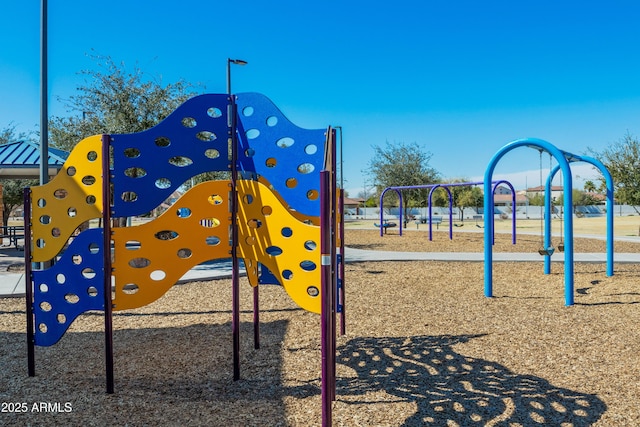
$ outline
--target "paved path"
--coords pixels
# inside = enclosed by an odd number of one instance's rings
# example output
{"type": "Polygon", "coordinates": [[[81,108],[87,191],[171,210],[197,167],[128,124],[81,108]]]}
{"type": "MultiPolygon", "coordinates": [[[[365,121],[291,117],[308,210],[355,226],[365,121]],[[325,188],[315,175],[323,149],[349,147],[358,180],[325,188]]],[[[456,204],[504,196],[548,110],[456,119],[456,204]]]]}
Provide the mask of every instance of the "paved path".
{"type": "MultiPolygon", "coordinates": [[[[346,247],[345,252],[345,262],[387,261],[413,261],[417,260],[432,261],[449,261],[484,262],[484,253],[424,252],[408,252],[378,251],[355,249],[346,247]]],[[[7,268],[13,264],[24,264],[24,253],[11,248],[0,248],[0,297],[22,297],[25,293],[25,282],[24,273],[7,272],[7,268]]],[[[178,283],[209,280],[231,277],[231,260],[224,261],[214,261],[197,265],[182,276],[178,283]]],[[[543,262],[543,257],[535,253],[493,253],[494,262],[543,262]]],[[[574,261],[582,263],[606,263],[606,253],[574,253],[574,261]]],[[[614,263],[640,263],[640,253],[614,253],[614,263]]],[[[563,253],[557,252],[552,255],[552,262],[561,262],[565,259],[563,253]]],[[[243,275],[244,270],[240,270],[243,275]]]]}

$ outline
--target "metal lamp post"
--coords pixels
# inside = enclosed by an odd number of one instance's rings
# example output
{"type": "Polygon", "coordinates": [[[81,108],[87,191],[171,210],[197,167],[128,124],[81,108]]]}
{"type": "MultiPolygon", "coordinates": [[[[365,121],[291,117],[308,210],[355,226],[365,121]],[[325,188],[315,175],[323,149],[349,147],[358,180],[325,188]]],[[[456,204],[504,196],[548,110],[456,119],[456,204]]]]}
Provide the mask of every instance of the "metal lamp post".
{"type": "Polygon", "coordinates": [[[231,218],[231,242],[232,246],[231,250],[232,262],[232,325],[233,347],[233,374],[234,380],[240,379],[240,358],[239,353],[240,345],[239,341],[240,319],[240,313],[239,266],[239,260],[237,254],[238,231],[237,218],[238,207],[237,186],[237,140],[236,136],[237,116],[237,108],[234,97],[231,92],[231,64],[242,65],[248,64],[245,60],[227,58],[227,77],[228,111],[229,139],[231,146],[231,198],[230,202],[231,218]]]}

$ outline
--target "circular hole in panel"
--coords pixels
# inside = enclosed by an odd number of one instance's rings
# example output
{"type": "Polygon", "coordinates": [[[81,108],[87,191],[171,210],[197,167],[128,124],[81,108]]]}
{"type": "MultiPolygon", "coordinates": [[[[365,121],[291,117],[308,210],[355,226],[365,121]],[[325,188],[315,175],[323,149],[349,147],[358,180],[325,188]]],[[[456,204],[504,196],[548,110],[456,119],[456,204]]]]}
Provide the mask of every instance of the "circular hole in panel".
{"type": "Polygon", "coordinates": [[[128,158],[135,158],[139,157],[141,153],[139,149],[131,147],[124,150],[124,156],[128,158]]]}
{"type": "Polygon", "coordinates": [[[48,329],[45,323],[40,323],[38,326],[39,331],[42,333],[47,333],[48,329]]]}
{"type": "Polygon", "coordinates": [[[155,145],[159,147],[168,147],[171,143],[170,139],[169,138],[164,136],[160,136],[155,139],[155,145]]]}
{"type": "Polygon", "coordinates": [[[208,196],[208,202],[213,205],[218,205],[222,204],[223,200],[223,199],[220,195],[216,194],[215,194],[208,196]]]}
{"type": "Polygon", "coordinates": [[[85,200],[87,204],[91,205],[95,204],[96,200],[96,197],[93,195],[88,195],[85,200]]]}
{"type": "Polygon", "coordinates": [[[214,228],[220,225],[220,220],[212,217],[213,218],[204,218],[199,221],[199,223],[202,227],[207,228],[214,228]]]}
{"type": "Polygon", "coordinates": [[[251,236],[247,236],[245,240],[245,242],[249,245],[253,245],[257,242],[256,241],[255,237],[251,236]]]}
{"type": "Polygon", "coordinates": [[[52,307],[50,303],[45,301],[46,302],[41,302],[39,306],[42,311],[47,312],[51,311],[52,307]]]}
{"type": "Polygon", "coordinates": [[[317,151],[317,146],[313,144],[306,145],[304,150],[306,154],[311,155],[315,154],[317,151]]]}
{"type": "Polygon", "coordinates": [[[252,116],[254,112],[254,108],[252,106],[248,106],[242,109],[242,114],[247,117],[252,116]]]}
{"type": "Polygon", "coordinates": [[[93,176],[89,175],[82,177],[82,183],[85,185],[92,185],[96,182],[96,178],[93,176]]]}
{"type": "Polygon", "coordinates": [[[46,200],[41,198],[37,200],[37,206],[41,208],[46,206],[46,200]]]}
{"type": "Polygon", "coordinates": [[[99,253],[100,249],[100,245],[97,243],[94,242],[90,243],[88,248],[90,253],[91,254],[95,254],[99,253]]]}
{"type": "Polygon", "coordinates": [[[208,236],[207,238],[206,236],[205,243],[209,246],[215,246],[219,244],[221,240],[220,239],[219,237],[215,236],[208,236]]]}
{"type": "Polygon", "coordinates": [[[293,233],[293,230],[289,227],[283,227],[281,230],[282,237],[283,236],[287,238],[291,237],[293,233]]]}
{"type": "Polygon", "coordinates": [[[309,286],[307,289],[307,294],[312,297],[316,297],[319,295],[319,291],[317,287],[313,286],[309,286]]]}
{"type": "Polygon", "coordinates": [[[92,279],[96,276],[96,272],[91,268],[84,268],[81,273],[84,279],[92,279]]]}
{"type": "Polygon", "coordinates": [[[171,181],[167,178],[160,178],[155,181],[155,186],[159,189],[167,189],[171,187],[171,181]]]}
{"type": "Polygon", "coordinates": [[[52,227],[51,233],[53,237],[59,237],[61,233],[59,228],[58,227],[54,227],[53,229],[52,227]]]}
{"type": "Polygon", "coordinates": [[[313,172],[315,168],[313,164],[309,163],[302,163],[304,164],[300,164],[297,168],[297,171],[302,174],[308,174],[313,172]]]}
{"type": "Polygon", "coordinates": [[[275,116],[268,116],[266,120],[266,124],[270,127],[271,127],[275,126],[278,122],[278,118],[275,116]]]}
{"type": "Polygon", "coordinates": [[[152,263],[149,259],[141,257],[137,257],[139,258],[134,258],[130,260],[129,259],[128,265],[133,268],[144,268],[150,265],[152,263]]]}
{"type": "Polygon", "coordinates": [[[41,238],[40,238],[36,240],[36,247],[40,248],[44,248],[46,243],[45,244],[45,240],[41,238]]]}
{"type": "Polygon", "coordinates": [[[191,257],[192,256],[192,252],[191,249],[187,248],[182,248],[177,251],[177,256],[182,259],[186,259],[191,257]]]}
{"type": "Polygon", "coordinates": [[[124,170],[124,175],[130,178],[141,178],[147,175],[147,173],[145,169],[137,167],[131,167],[124,170]]]}
{"type": "Polygon", "coordinates": [[[287,188],[293,189],[294,188],[297,186],[297,179],[295,178],[288,178],[285,182],[287,188]]]}
{"type": "Polygon", "coordinates": [[[278,161],[274,158],[267,158],[265,163],[267,167],[272,168],[276,166],[277,162],[278,161]]]}
{"type": "Polygon", "coordinates": [[[254,128],[253,128],[246,131],[245,134],[247,138],[247,139],[252,140],[250,139],[255,139],[260,135],[260,131],[258,129],[254,128]]]}
{"type": "Polygon", "coordinates": [[[190,158],[182,156],[175,156],[171,158],[170,158],[168,162],[170,164],[174,166],[181,167],[185,167],[190,165],[194,163],[193,162],[190,158]]]}
{"type": "Polygon", "coordinates": [[[253,201],[254,200],[253,195],[249,194],[248,194],[243,197],[243,201],[247,204],[251,204],[253,201]]]}
{"type": "Polygon", "coordinates": [[[76,208],[72,207],[69,207],[67,211],[68,216],[71,218],[75,217],[77,215],[77,211],[76,208]]]}
{"type": "Polygon", "coordinates": [[[92,162],[96,160],[98,157],[98,155],[96,151],[89,151],[87,154],[87,159],[92,162]]]}
{"type": "Polygon", "coordinates": [[[129,284],[124,285],[122,289],[123,293],[130,295],[137,293],[139,290],[139,289],[138,285],[131,283],[129,284]]]}
{"type": "Polygon", "coordinates": [[[56,276],[56,280],[58,284],[64,284],[66,280],[66,278],[64,274],[60,273],[59,272],[56,276]]]}
{"type": "Polygon", "coordinates": [[[211,117],[214,118],[218,118],[222,116],[222,112],[219,108],[215,107],[212,107],[207,110],[207,114],[211,117]]]}
{"type": "Polygon", "coordinates": [[[248,227],[254,229],[260,228],[262,226],[262,222],[260,220],[256,219],[250,219],[247,223],[248,227]]]}
{"type": "Polygon", "coordinates": [[[315,270],[317,266],[316,265],[313,261],[307,260],[305,260],[300,263],[300,267],[304,270],[307,271],[311,271],[315,270]]]}
{"type": "Polygon", "coordinates": [[[213,159],[218,158],[220,155],[219,151],[215,149],[210,149],[212,148],[205,150],[205,152],[204,153],[206,158],[213,159]]]}
{"type": "Polygon", "coordinates": [[[293,138],[289,137],[283,137],[276,141],[276,145],[281,148],[286,148],[291,147],[294,143],[294,142],[293,138]]]}
{"type": "Polygon", "coordinates": [[[73,254],[71,258],[74,265],[80,265],[82,262],[82,256],[78,254],[73,254]]]}
{"type": "Polygon", "coordinates": [[[190,209],[186,207],[181,207],[183,208],[178,208],[176,211],[177,216],[180,218],[186,218],[190,217],[192,212],[191,211],[190,209]]]}
{"type": "Polygon", "coordinates": [[[56,315],[56,319],[59,324],[62,324],[66,323],[66,316],[64,314],[60,313],[56,315]]]}
{"type": "Polygon", "coordinates": [[[319,195],[319,192],[316,190],[309,190],[307,193],[307,198],[310,200],[314,200],[318,199],[319,195]]]}
{"type": "Polygon", "coordinates": [[[68,176],[73,176],[75,175],[77,170],[76,169],[74,166],[71,166],[67,168],[66,172],[68,176]]]}
{"type": "Polygon", "coordinates": [[[202,141],[207,142],[211,142],[218,138],[217,137],[214,132],[206,131],[201,131],[196,134],[196,138],[202,141]]]}
{"type": "Polygon", "coordinates": [[[291,280],[293,277],[293,272],[290,270],[287,269],[282,271],[282,277],[287,280],[291,280]]]}
{"type": "Polygon", "coordinates": [[[154,234],[154,237],[159,240],[173,240],[177,238],[178,238],[179,234],[175,231],[171,230],[161,230],[163,231],[159,231],[154,234]]]}
{"type": "Polygon", "coordinates": [[[62,189],[59,189],[55,190],[53,194],[55,198],[60,199],[60,200],[65,198],[66,197],[68,193],[67,190],[60,188],[62,189]]]}
{"type": "Polygon", "coordinates": [[[39,221],[41,224],[46,225],[50,223],[51,219],[52,218],[48,215],[42,215],[41,217],[40,215],[39,221]]]}
{"type": "Polygon", "coordinates": [[[310,251],[311,251],[315,250],[317,246],[316,242],[312,241],[313,240],[309,240],[304,242],[304,248],[310,251]]]}
{"type": "Polygon", "coordinates": [[[272,214],[272,211],[273,213],[272,207],[267,205],[268,206],[264,206],[261,208],[261,212],[264,216],[268,216],[272,214]]]}
{"type": "Polygon", "coordinates": [[[193,128],[197,125],[197,121],[194,118],[190,117],[184,117],[181,121],[181,123],[184,127],[189,128],[193,128]]]}
{"type": "Polygon", "coordinates": [[[78,295],[71,293],[66,293],[64,297],[65,301],[66,301],[71,304],[75,304],[79,302],[79,298],[78,295]]]}
{"type": "Polygon", "coordinates": [[[265,249],[265,251],[266,253],[271,256],[277,256],[282,254],[284,252],[283,251],[280,247],[276,246],[270,246],[265,249]]]}
{"type": "Polygon", "coordinates": [[[91,297],[95,297],[98,295],[98,291],[96,287],[92,286],[91,286],[87,288],[87,294],[91,297]]]}
{"type": "Polygon", "coordinates": [[[164,271],[160,270],[156,270],[152,272],[151,271],[150,278],[155,281],[160,281],[166,278],[166,274],[164,271]]]}
{"type": "Polygon", "coordinates": [[[255,150],[252,148],[247,148],[244,153],[246,157],[253,157],[255,154],[255,150]]]}
{"type": "Polygon", "coordinates": [[[138,197],[137,193],[129,191],[130,192],[123,192],[121,195],[121,199],[125,202],[135,202],[138,198],[138,197]]]}
{"type": "Polygon", "coordinates": [[[40,284],[39,287],[40,292],[44,293],[48,292],[48,285],[44,284],[40,284]]]}
{"type": "Polygon", "coordinates": [[[134,240],[128,240],[125,244],[125,248],[128,250],[136,250],[140,249],[141,245],[140,241],[134,240]]]}

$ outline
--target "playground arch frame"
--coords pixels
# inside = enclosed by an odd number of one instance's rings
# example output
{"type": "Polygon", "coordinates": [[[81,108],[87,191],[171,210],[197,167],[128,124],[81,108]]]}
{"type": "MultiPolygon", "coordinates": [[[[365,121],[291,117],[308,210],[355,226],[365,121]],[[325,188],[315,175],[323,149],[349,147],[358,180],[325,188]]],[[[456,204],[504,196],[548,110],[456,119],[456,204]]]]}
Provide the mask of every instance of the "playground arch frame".
{"type": "MultiPolygon", "coordinates": [[[[589,163],[598,168],[604,175],[607,187],[607,275],[613,275],[613,214],[612,210],[613,194],[613,182],[609,173],[602,163],[593,158],[576,155],[559,149],[552,144],[544,140],[535,138],[526,138],[513,141],[502,148],[491,158],[484,175],[485,184],[484,249],[484,293],[486,297],[493,297],[493,250],[492,246],[494,207],[489,199],[490,185],[496,165],[503,156],[515,148],[524,147],[533,148],[541,152],[545,151],[555,158],[558,164],[548,176],[545,189],[545,208],[544,212],[545,222],[544,245],[548,248],[551,244],[551,219],[550,215],[551,197],[550,191],[552,179],[558,171],[562,171],[563,177],[563,187],[570,190],[564,192],[563,207],[565,214],[563,233],[565,249],[564,253],[565,305],[571,307],[574,303],[574,260],[572,180],[570,162],[583,161],[589,163]]],[[[550,272],[551,254],[547,254],[545,258],[545,274],[550,272]]]]}
{"type": "MultiPolygon", "coordinates": [[[[380,231],[380,236],[383,236],[384,228],[384,214],[383,207],[384,197],[387,191],[394,190],[398,196],[399,200],[399,235],[402,236],[403,224],[404,222],[402,190],[423,189],[430,189],[428,197],[428,214],[429,240],[432,241],[432,196],[434,191],[438,188],[443,188],[447,191],[449,198],[449,239],[452,240],[452,213],[453,201],[450,187],[471,186],[483,185],[485,181],[478,181],[474,182],[452,183],[442,183],[404,186],[389,186],[382,191],[379,201],[380,211],[380,221],[379,225],[380,231]]],[[[515,190],[512,184],[506,180],[491,181],[492,188],[491,193],[493,197],[497,188],[503,184],[508,186],[511,191],[512,197],[512,204],[514,212],[512,216],[512,243],[516,245],[516,218],[515,214],[516,198],[515,190]]],[[[495,240],[493,235],[493,241],[495,240]]]]}

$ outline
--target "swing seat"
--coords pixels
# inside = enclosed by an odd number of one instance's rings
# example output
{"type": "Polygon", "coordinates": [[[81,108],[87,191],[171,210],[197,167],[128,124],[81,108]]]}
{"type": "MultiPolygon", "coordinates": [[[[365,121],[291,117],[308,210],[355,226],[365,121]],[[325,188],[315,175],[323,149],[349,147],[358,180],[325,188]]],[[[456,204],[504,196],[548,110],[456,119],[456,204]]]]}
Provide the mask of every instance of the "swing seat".
{"type": "Polygon", "coordinates": [[[558,246],[559,253],[560,252],[564,252],[564,244],[562,243],[561,242],[558,246]]]}
{"type": "Polygon", "coordinates": [[[554,247],[551,246],[547,248],[542,248],[538,250],[538,253],[543,256],[549,256],[553,255],[554,251],[555,251],[554,247]]]}

